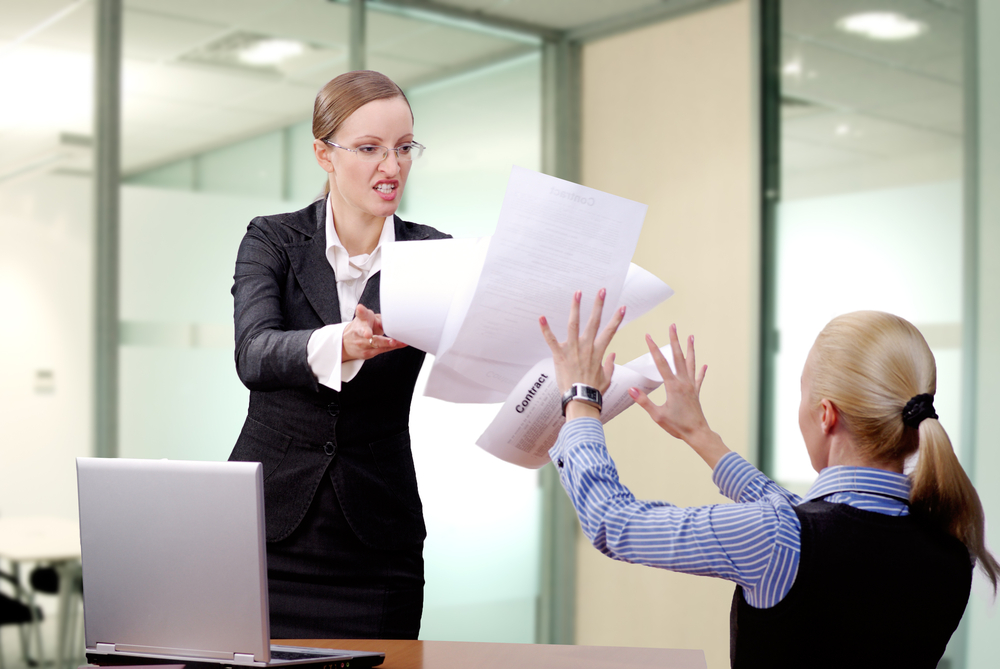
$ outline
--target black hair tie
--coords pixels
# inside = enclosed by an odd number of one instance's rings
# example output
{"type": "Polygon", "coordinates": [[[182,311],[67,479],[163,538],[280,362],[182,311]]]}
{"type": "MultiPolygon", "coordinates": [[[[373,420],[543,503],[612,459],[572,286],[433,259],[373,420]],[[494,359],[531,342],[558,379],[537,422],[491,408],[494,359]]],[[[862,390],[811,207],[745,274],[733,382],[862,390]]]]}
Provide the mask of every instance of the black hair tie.
{"type": "Polygon", "coordinates": [[[934,409],[933,402],[933,396],[930,394],[919,394],[910,399],[905,406],[902,412],[902,418],[905,426],[918,430],[920,422],[927,418],[937,419],[938,417],[934,409]]]}

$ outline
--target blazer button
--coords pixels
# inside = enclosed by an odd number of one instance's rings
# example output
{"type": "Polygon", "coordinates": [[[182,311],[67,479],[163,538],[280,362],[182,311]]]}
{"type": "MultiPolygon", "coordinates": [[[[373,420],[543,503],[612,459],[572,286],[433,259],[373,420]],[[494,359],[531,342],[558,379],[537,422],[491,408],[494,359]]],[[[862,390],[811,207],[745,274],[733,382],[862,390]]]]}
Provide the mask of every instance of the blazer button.
{"type": "Polygon", "coordinates": [[[325,454],[329,456],[333,456],[335,452],[335,446],[333,442],[327,442],[324,446],[324,450],[325,454]]]}
{"type": "Polygon", "coordinates": [[[327,406],[328,413],[332,416],[336,418],[339,414],[339,407],[336,403],[332,403],[327,406]]]}
{"type": "Polygon", "coordinates": [[[564,466],[564,462],[562,458],[558,458],[557,461],[557,467],[559,468],[563,468],[564,466]]]}

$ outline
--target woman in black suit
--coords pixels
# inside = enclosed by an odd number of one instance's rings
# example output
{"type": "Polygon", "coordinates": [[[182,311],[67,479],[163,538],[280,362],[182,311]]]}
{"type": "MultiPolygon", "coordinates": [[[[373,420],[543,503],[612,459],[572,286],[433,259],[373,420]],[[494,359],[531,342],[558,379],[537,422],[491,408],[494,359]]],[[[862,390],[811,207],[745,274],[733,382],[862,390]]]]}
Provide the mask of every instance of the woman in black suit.
{"type": "Polygon", "coordinates": [[[251,392],[247,419],[230,458],[263,463],[271,632],[273,638],[417,638],[424,594],[422,545],[426,534],[409,443],[408,420],[411,396],[425,354],[383,334],[378,290],[383,244],[448,236],[432,228],[406,222],[395,216],[412,162],[424,148],[414,140],[412,112],[402,90],[382,74],[361,70],[341,75],[324,86],[316,98],[313,123],[316,162],[328,173],[328,196],[297,212],[254,218],[239,248],[233,285],[237,373],[251,392]]]}

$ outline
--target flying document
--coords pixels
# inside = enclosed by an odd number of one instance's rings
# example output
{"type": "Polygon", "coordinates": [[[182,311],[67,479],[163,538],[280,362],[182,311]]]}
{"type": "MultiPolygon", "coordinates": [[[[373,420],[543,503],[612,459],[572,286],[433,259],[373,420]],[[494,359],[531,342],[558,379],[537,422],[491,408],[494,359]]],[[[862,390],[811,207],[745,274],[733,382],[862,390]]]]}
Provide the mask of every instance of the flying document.
{"type": "Polygon", "coordinates": [[[386,245],[383,249],[381,292],[382,323],[386,334],[436,356],[424,394],[457,403],[497,403],[512,400],[522,386],[518,383],[551,353],[539,330],[538,317],[545,314],[559,340],[565,339],[571,296],[576,289],[585,292],[580,321],[588,319],[593,297],[600,288],[607,289],[603,324],[620,304],[627,306],[626,321],[632,320],[668,298],[674,292],[656,276],[631,263],[646,210],[642,204],[522,168],[513,167],[495,234],[489,238],[440,240],[386,245]]]}

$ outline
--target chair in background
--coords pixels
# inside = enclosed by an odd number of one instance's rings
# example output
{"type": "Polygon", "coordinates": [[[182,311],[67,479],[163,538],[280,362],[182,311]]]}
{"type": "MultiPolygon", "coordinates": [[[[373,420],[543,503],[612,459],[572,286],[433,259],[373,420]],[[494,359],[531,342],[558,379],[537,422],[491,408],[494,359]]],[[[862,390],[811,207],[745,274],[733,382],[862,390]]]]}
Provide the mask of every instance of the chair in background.
{"type": "MultiPolygon", "coordinates": [[[[20,626],[20,633],[23,657],[28,666],[38,666],[41,662],[41,636],[39,624],[42,618],[42,610],[33,604],[33,595],[29,592],[26,597],[26,601],[21,601],[25,596],[24,590],[15,576],[0,571],[0,583],[5,580],[11,583],[14,591],[13,596],[9,596],[0,591],[0,626],[15,624],[20,626]],[[38,659],[33,659],[30,655],[30,648],[31,632],[33,632],[38,652],[38,659]],[[30,625],[31,631],[25,629],[25,625],[30,625]]],[[[4,669],[4,658],[2,640],[0,640],[0,669],[4,669]]]]}

